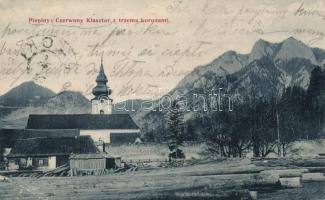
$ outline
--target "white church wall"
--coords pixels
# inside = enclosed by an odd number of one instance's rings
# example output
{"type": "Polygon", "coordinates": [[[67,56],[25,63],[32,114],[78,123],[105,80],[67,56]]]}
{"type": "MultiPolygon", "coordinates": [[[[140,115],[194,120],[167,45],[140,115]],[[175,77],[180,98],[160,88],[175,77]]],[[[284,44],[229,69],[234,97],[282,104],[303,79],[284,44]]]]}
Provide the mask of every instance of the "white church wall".
{"type": "Polygon", "coordinates": [[[140,129],[105,129],[103,130],[80,130],[80,135],[83,136],[89,136],[95,141],[93,142],[97,142],[101,140],[105,143],[109,143],[111,142],[110,137],[110,133],[117,133],[121,134],[126,133],[140,133],[140,129]]]}
{"type": "Polygon", "coordinates": [[[96,142],[98,142],[100,140],[104,141],[104,143],[110,143],[110,141],[109,130],[105,129],[103,130],[80,130],[80,135],[83,136],[89,136],[96,142]]]}

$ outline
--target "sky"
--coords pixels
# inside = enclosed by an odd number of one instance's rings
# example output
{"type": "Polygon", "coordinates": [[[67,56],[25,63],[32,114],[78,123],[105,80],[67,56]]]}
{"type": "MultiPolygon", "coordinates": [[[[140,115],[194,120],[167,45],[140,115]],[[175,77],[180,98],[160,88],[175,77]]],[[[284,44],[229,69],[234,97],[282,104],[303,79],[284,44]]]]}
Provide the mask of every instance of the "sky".
{"type": "Polygon", "coordinates": [[[271,42],[279,42],[291,36],[313,47],[325,48],[325,1],[319,0],[302,1],[290,0],[285,1],[269,0],[226,1],[222,0],[156,0],[135,0],[131,1],[121,0],[95,0],[91,1],[81,0],[59,0],[55,1],[45,0],[0,0],[0,95],[4,94],[11,89],[26,81],[33,81],[56,92],[67,90],[81,91],[88,99],[92,97],[91,90],[94,86],[96,77],[102,58],[109,85],[113,92],[112,97],[115,102],[131,99],[142,98],[146,99],[157,98],[175,87],[184,76],[198,66],[207,64],[228,50],[233,50],[245,54],[250,52],[255,42],[261,38],[271,42]]]}

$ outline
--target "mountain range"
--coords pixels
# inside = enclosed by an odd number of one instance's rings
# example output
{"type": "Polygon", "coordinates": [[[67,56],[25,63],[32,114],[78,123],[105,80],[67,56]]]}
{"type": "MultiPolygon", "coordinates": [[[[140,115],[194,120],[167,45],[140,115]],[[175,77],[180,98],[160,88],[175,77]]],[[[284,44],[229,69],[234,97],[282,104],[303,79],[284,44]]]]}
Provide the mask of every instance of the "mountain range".
{"type": "Polygon", "coordinates": [[[24,128],[27,122],[29,114],[76,114],[89,113],[91,109],[90,101],[79,92],[71,91],[64,91],[57,94],[50,90],[37,84],[32,81],[29,82],[26,82],[14,88],[7,93],[0,97],[2,104],[0,104],[0,128],[24,128]]]}
{"type": "MultiPolygon", "coordinates": [[[[225,93],[230,94],[236,103],[242,103],[248,98],[263,98],[267,99],[280,97],[286,88],[292,86],[299,86],[304,89],[307,89],[309,83],[311,71],[317,66],[324,68],[325,60],[325,50],[317,48],[312,48],[300,41],[292,37],[278,43],[272,43],[261,39],[256,42],[249,54],[241,54],[234,51],[227,51],[208,64],[196,67],[193,71],[182,79],[167,95],[173,96],[182,95],[187,97],[190,101],[190,107],[194,107],[197,103],[193,98],[193,93],[206,94],[218,88],[223,88],[225,93]]],[[[23,127],[29,113],[85,113],[90,112],[90,103],[82,94],[75,92],[64,92],[57,94],[32,82],[27,82],[11,90],[7,93],[0,97],[1,112],[6,114],[1,114],[0,128],[23,127]],[[5,111],[7,106],[18,107],[11,111],[5,111]]],[[[141,104],[144,100],[136,100],[134,106],[135,111],[128,112],[142,129],[144,133],[150,132],[154,132],[164,126],[164,112],[150,111],[141,108],[141,104]]],[[[191,110],[185,113],[185,120],[190,120],[194,114],[191,110]]],[[[125,102],[128,108],[131,106],[130,100],[116,104],[118,106],[125,102]]],[[[160,99],[153,101],[154,107],[157,107],[160,99]]]]}
{"type": "MultiPolygon", "coordinates": [[[[239,91],[243,88],[249,89],[254,86],[264,88],[259,85],[273,86],[270,88],[278,89],[278,91],[273,94],[280,93],[280,95],[285,87],[296,85],[306,89],[309,83],[310,73],[315,66],[323,66],[325,61],[325,51],[321,49],[309,47],[300,41],[291,37],[279,43],[272,43],[259,39],[254,45],[250,53],[248,54],[240,54],[234,51],[230,51],[226,52],[207,65],[198,67],[192,71],[192,73],[184,78],[176,87],[174,91],[182,90],[182,91],[186,92],[190,89],[202,88],[211,85],[216,85],[214,81],[209,81],[213,78],[224,79],[228,74],[233,74],[236,79],[232,86],[233,90],[237,89],[239,91]]],[[[271,92],[260,89],[259,92],[271,92]]]]}
{"type": "MultiPolygon", "coordinates": [[[[224,93],[231,95],[236,104],[244,103],[245,99],[254,98],[262,98],[266,99],[275,98],[280,98],[286,87],[298,86],[306,90],[309,84],[311,72],[316,66],[320,66],[324,69],[325,57],[325,51],[318,48],[312,48],[300,41],[291,37],[279,43],[271,43],[261,39],[256,42],[249,54],[241,54],[234,51],[228,51],[223,54],[206,65],[196,67],[190,74],[184,77],[168,95],[173,96],[182,95],[186,97],[189,102],[189,106],[192,108],[198,104],[193,98],[193,94],[208,94],[213,90],[223,87],[224,93]]],[[[147,132],[163,128],[164,124],[164,113],[140,109],[136,112],[131,113],[137,123],[147,132]]],[[[191,120],[195,114],[193,111],[185,112],[185,119],[191,120]]],[[[159,100],[154,103],[158,104],[159,100]]]]}

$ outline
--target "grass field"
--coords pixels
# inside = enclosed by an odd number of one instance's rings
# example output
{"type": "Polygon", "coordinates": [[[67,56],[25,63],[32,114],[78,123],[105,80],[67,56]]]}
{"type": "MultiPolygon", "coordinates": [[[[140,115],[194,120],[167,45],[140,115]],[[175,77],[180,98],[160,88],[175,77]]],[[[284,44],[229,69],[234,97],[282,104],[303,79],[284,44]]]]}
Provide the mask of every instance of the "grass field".
{"type": "MultiPolygon", "coordinates": [[[[122,157],[123,160],[149,160],[147,159],[154,160],[164,160],[168,159],[169,150],[167,144],[139,144],[137,145],[125,145],[111,146],[107,149],[108,153],[113,155],[122,157]]],[[[181,148],[184,152],[186,156],[186,159],[199,159],[203,157],[202,153],[203,154],[205,150],[205,144],[203,143],[185,143],[181,148]]]]}
{"type": "MultiPolygon", "coordinates": [[[[221,189],[231,187],[235,188],[244,185],[248,186],[255,181],[253,174],[221,175],[226,172],[240,172],[256,170],[255,166],[252,166],[248,160],[242,160],[234,162],[217,162],[205,163],[178,168],[160,168],[148,170],[141,170],[130,173],[114,174],[103,176],[65,177],[56,178],[52,177],[36,179],[34,178],[12,178],[12,182],[8,183],[0,183],[0,195],[1,199],[23,198],[25,194],[27,198],[53,199],[148,199],[159,198],[157,199],[181,198],[186,196],[195,197],[212,197],[230,195],[221,189]]],[[[275,182],[271,178],[270,182],[275,182]]],[[[247,191],[243,188],[243,193],[247,191]]],[[[266,167],[259,167],[261,169],[266,167]]]]}
{"type": "MultiPolygon", "coordinates": [[[[128,172],[111,174],[103,176],[59,177],[44,177],[39,179],[33,178],[11,178],[12,181],[8,183],[0,182],[0,199],[139,199],[143,200],[156,199],[162,200],[163,199],[217,199],[240,200],[249,199],[249,190],[258,191],[259,199],[283,199],[297,199],[298,195],[305,195],[303,199],[316,199],[313,197],[323,197],[320,195],[325,195],[325,185],[324,181],[313,184],[313,182],[303,183],[303,187],[295,189],[287,189],[279,188],[278,182],[280,174],[301,173],[308,170],[308,166],[300,166],[298,160],[294,160],[288,165],[287,160],[274,161],[268,165],[269,162],[260,161],[256,162],[248,159],[231,159],[227,160],[222,160],[187,162],[185,166],[176,168],[141,168],[135,172],[128,172]],[[288,169],[288,166],[296,169],[288,169]]],[[[322,167],[317,170],[325,170],[325,162],[324,158],[320,163],[317,159],[312,159],[302,163],[309,163],[311,167],[316,163],[322,167]]]]}
{"type": "MultiPolygon", "coordinates": [[[[113,155],[122,157],[122,159],[127,160],[149,160],[147,159],[156,160],[156,159],[163,160],[168,159],[169,150],[167,144],[150,144],[143,143],[145,144],[131,145],[123,145],[111,146],[107,149],[108,153],[113,155]]],[[[325,153],[325,139],[319,140],[298,141],[292,144],[291,150],[288,154],[289,157],[306,157],[304,156],[314,157],[321,153],[325,153]]],[[[203,159],[206,155],[206,145],[203,143],[195,143],[187,142],[180,148],[184,151],[187,160],[196,159],[203,159]]],[[[247,153],[247,157],[252,157],[252,152],[247,153]]],[[[270,154],[269,157],[276,157],[278,154],[270,154]]]]}

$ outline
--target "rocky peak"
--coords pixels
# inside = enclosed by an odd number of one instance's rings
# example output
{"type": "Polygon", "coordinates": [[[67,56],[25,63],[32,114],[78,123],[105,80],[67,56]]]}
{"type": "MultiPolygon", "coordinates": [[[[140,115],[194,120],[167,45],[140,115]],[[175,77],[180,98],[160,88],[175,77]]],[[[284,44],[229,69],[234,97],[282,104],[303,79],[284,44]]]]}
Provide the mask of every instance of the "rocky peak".
{"type": "Polygon", "coordinates": [[[302,42],[292,37],[287,38],[289,39],[284,40],[281,44],[281,46],[275,58],[275,60],[278,60],[287,61],[294,58],[303,58],[311,61],[311,63],[316,64],[317,64],[317,62],[314,54],[311,48],[306,45],[302,42]]]}
{"type": "Polygon", "coordinates": [[[249,58],[249,63],[253,62],[254,60],[258,60],[265,56],[274,58],[273,57],[276,52],[276,45],[274,44],[272,44],[264,40],[260,39],[254,44],[254,45],[251,51],[249,58]]]}

